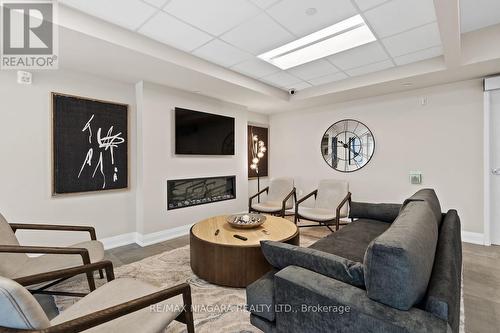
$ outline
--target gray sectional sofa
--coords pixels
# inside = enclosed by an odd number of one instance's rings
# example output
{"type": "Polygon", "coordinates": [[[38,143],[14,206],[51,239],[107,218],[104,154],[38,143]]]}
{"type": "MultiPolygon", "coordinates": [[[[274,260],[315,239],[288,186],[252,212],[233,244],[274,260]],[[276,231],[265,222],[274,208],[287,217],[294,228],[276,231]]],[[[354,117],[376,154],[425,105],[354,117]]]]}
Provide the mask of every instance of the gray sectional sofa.
{"type": "Polygon", "coordinates": [[[439,202],[434,190],[425,189],[416,193],[402,204],[372,204],[351,202],[350,216],[354,221],[336,232],[306,248],[270,241],[262,242],[262,249],[265,257],[275,269],[247,287],[247,302],[252,324],[265,332],[395,332],[459,332],[462,254],[461,247],[460,220],[455,209],[442,214],[439,202]]]}

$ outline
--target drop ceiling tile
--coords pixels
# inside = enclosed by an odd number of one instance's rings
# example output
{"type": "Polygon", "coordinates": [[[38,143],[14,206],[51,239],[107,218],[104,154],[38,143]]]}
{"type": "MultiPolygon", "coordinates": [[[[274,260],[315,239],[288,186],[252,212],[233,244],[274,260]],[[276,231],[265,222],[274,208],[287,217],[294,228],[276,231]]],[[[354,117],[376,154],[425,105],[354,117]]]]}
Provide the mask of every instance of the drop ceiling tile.
{"type": "Polygon", "coordinates": [[[414,52],[441,45],[440,35],[437,23],[432,23],[388,38],[381,40],[392,57],[395,57],[414,52]]]}
{"type": "Polygon", "coordinates": [[[339,68],[345,70],[363,66],[369,64],[382,61],[388,59],[389,57],[381,45],[377,42],[374,42],[349,50],[334,55],[327,58],[330,62],[339,68]]]}
{"type": "Polygon", "coordinates": [[[275,22],[267,15],[263,13],[228,32],[221,36],[221,39],[229,43],[255,55],[258,55],[283,45],[295,39],[295,37],[275,22]]]}
{"type": "Polygon", "coordinates": [[[356,3],[360,9],[360,10],[364,11],[379,5],[383,3],[389,1],[387,0],[355,0],[356,3]]]}
{"type": "Polygon", "coordinates": [[[286,72],[283,71],[263,77],[261,80],[270,84],[280,87],[285,87],[301,82],[301,80],[293,76],[286,72]]]}
{"type": "Polygon", "coordinates": [[[156,7],[160,9],[164,7],[163,6],[170,0],[140,0],[142,1],[156,7]]]}
{"type": "Polygon", "coordinates": [[[204,31],[217,36],[227,31],[259,13],[259,9],[246,0],[212,0],[208,1],[192,0],[172,0],[165,6],[164,10],[176,17],[187,22],[204,31]]]}
{"type": "Polygon", "coordinates": [[[419,51],[398,57],[395,57],[394,60],[398,66],[421,61],[437,57],[443,55],[443,51],[441,46],[436,46],[438,47],[434,47],[420,51],[419,51]]]}
{"type": "Polygon", "coordinates": [[[283,0],[267,10],[269,14],[287,29],[298,37],[304,36],[341,21],[357,14],[357,12],[350,0],[306,0],[283,0]],[[313,16],[306,13],[309,9],[317,11],[313,16]]]}
{"type": "Polygon", "coordinates": [[[435,10],[433,0],[394,0],[368,11],[364,13],[365,17],[379,38],[383,38],[389,36],[432,22],[436,20],[435,10]]]}
{"type": "Polygon", "coordinates": [[[232,69],[243,74],[256,78],[258,78],[272,74],[282,70],[270,64],[257,58],[255,58],[243,62],[236,65],[231,68],[232,69]]]}
{"type": "Polygon", "coordinates": [[[220,65],[227,67],[229,67],[250,58],[255,56],[240,50],[224,42],[217,39],[215,39],[195,50],[193,54],[197,56],[220,65]]]}
{"type": "Polygon", "coordinates": [[[391,60],[386,60],[384,61],[357,68],[346,71],[346,73],[350,76],[357,76],[371,73],[394,67],[394,65],[391,60]]]}
{"type": "Polygon", "coordinates": [[[322,59],[301,65],[288,70],[289,73],[304,80],[307,80],[321,76],[338,72],[339,70],[334,66],[328,62],[322,59]]]}
{"type": "Polygon", "coordinates": [[[118,25],[128,29],[135,30],[149,18],[154,14],[157,9],[145,3],[138,0],[129,0],[125,1],[121,0],[109,0],[105,1],[99,0],[87,0],[83,1],[79,0],[62,0],[59,2],[68,6],[104,20],[118,25]]]}
{"type": "Polygon", "coordinates": [[[263,9],[269,8],[272,5],[278,2],[280,0],[251,0],[252,2],[258,6],[263,9]]]}
{"type": "Polygon", "coordinates": [[[295,89],[296,91],[300,91],[310,87],[312,87],[312,85],[304,81],[299,82],[294,84],[291,84],[285,87],[285,88],[289,90],[290,89],[295,89]]]}
{"type": "Polygon", "coordinates": [[[346,74],[342,72],[337,72],[339,73],[331,74],[312,79],[308,80],[309,83],[315,86],[338,81],[348,78],[346,74]]]}
{"type": "Polygon", "coordinates": [[[491,25],[500,24],[500,1],[496,0],[460,0],[461,22],[461,32],[465,33],[483,28],[491,25]]]}
{"type": "Polygon", "coordinates": [[[165,13],[160,11],[156,15],[140,28],[139,33],[179,49],[186,51],[191,51],[212,39],[212,37],[206,33],[192,27],[165,13]]]}

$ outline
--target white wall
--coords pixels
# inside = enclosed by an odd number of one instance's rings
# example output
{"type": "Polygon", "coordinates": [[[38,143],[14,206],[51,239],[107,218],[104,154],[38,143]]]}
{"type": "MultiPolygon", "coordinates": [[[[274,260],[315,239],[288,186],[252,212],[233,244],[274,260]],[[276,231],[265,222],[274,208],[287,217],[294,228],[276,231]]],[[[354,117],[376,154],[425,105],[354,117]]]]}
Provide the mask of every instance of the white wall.
{"type": "Polygon", "coordinates": [[[247,174],[247,123],[249,115],[246,108],[223,102],[200,95],[148,83],[142,83],[137,85],[138,97],[138,115],[140,119],[138,123],[139,178],[137,208],[137,218],[138,232],[145,234],[160,232],[165,229],[178,228],[182,231],[184,227],[210,216],[243,211],[247,206],[248,181],[247,174]],[[174,156],[174,132],[173,111],[175,107],[180,107],[229,116],[235,117],[235,156],[218,157],[174,156]],[[168,211],[166,203],[166,184],[168,179],[196,178],[201,177],[221,176],[236,175],[237,198],[232,200],[168,211]]]}
{"type": "Polygon", "coordinates": [[[470,232],[482,233],[483,229],[483,128],[483,97],[481,81],[475,80],[419,90],[376,97],[357,101],[274,115],[270,116],[271,140],[270,167],[272,177],[281,176],[295,177],[299,193],[305,194],[314,189],[319,179],[326,178],[345,179],[349,181],[354,200],[377,202],[400,202],[422,187],[434,187],[440,199],[443,209],[456,208],[461,216],[463,229],[470,232]],[[344,174],[331,169],[324,161],[320,153],[320,142],[323,134],[330,125],[346,117],[363,121],[372,131],[376,141],[376,149],[372,161],[361,170],[350,174],[344,174]],[[423,186],[416,186],[409,183],[409,172],[415,170],[423,172],[423,186]],[[420,105],[423,97],[427,98],[427,105],[420,105]]]}
{"type": "MultiPolygon", "coordinates": [[[[34,73],[34,83],[30,86],[16,84],[16,72],[0,71],[0,211],[10,222],[21,222],[65,224],[79,224],[96,226],[99,239],[135,231],[135,140],[135,95],[133,86],[90,76],[81,73],[60,70],[56,71],[43,71],[34,73]],[[57,92],[129,104],[129,122],[130,186],[128,190],[52,197],[51,126],[50,92],[57,92]]],[[[64,244],[89,238],[86,234],[42,232],[20,232],[20,237],[24,244],[64,244]]]]}

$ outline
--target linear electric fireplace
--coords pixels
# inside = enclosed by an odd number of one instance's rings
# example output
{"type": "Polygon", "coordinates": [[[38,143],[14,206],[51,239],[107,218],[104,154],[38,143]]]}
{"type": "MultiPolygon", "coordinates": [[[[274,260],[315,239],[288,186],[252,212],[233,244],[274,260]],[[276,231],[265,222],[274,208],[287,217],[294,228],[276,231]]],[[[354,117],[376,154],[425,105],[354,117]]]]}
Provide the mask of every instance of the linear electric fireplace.
{"type": "Polygon", "coordinates": [[[193,179],[167,180],[167,206],[168,210],[188,207],[198,205],[227,200],[236,199],[236,176],[223,176],[221,177],[197,178],[193,179]]]}

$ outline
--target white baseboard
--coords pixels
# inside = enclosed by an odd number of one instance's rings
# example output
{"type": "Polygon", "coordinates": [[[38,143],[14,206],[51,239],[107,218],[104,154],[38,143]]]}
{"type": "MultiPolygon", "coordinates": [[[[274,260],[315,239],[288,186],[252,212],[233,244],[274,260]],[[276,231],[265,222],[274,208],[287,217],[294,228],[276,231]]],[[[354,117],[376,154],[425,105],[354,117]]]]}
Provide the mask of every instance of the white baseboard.
{"type": "Polygon", "coordinates": [[[144,235],[137,233],[137,237],[135,242],[142,247],[150,245],[171,239],[183,236],[188,234],[192,224],[182,226],[157,232],[144,235]]]}
{"type": "Polygon", "coordinates": [[[462,240],[463,242],[481,245],[488,245],[486,244],[485,243],[485,238],[483,233],[479,233],[464,231],[461,232],[462,240]]]}
{"type": "Polygon", "coordinates": [[[105,251],[106,250],[135,243],[137,238],[137,234],[136,232],[133,232],[125,234],[104,238],[102,239],[98,239],[103,243],[105,251]]]}
{"type": "Polygon", "coordinates": [[[192,224],[178,227],[164,230],[158,232],[147,234],[142,234],[135,232],[99,239],[103,243],[105,251],[106,250],[135,243],[143,247],[151,245],[168,240],[184,236],[188,234],[192,224]]]}

